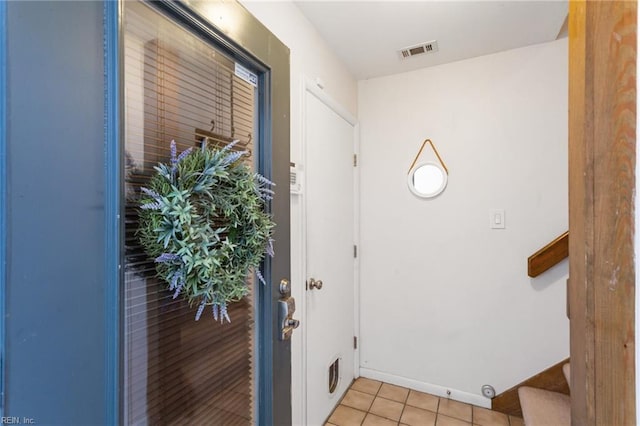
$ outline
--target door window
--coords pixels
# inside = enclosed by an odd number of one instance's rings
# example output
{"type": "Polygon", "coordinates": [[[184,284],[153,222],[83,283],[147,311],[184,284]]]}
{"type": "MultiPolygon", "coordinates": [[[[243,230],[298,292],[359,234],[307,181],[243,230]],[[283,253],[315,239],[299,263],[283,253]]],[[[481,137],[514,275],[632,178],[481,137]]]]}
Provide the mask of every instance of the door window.
{"type": "Polygon", "coordinates": [[[195,322],[196,310],[180,299],[176,300],[156,276],[154,262],[143,252],[136,235],[140,188],[146,185],[158,162],[167,162],[170,156],[170,142],[175,139],[179,151],[198,145],[205,136],[210,144],[225,145],[233,139],[241,140],[237,148],[249,150],[252,154],[247,161],[255,168],[257,151],[252,144],[256,134],[257,96],[255,87],[234,74],[235,63],[209,43],[175,23],[145,3],[124,1],[125,173],[125,245],[124,394],[124,424],[254,424],[254,317],[254,300],[252,295],[228,307],[231,324],[215,322],[210,310],[195,322]]]}

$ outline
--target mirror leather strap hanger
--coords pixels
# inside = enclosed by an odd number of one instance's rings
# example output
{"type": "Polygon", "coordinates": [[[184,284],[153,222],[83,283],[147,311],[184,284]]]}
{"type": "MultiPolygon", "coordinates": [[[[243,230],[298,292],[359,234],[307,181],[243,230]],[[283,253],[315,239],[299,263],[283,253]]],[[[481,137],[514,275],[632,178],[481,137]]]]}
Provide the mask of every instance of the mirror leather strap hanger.
{"type": "Polygon", "coordinates": [[[411,172],[411,171],[415,165],[423,150],[427,143],[429,143],[437,158],[442,166],[444,170],[447,175],[449,174],[448,169],[445,164],[435,146],[433,142],[429,139],[425,139],[413,161],[408,170],[408,176],[411,172]]]}

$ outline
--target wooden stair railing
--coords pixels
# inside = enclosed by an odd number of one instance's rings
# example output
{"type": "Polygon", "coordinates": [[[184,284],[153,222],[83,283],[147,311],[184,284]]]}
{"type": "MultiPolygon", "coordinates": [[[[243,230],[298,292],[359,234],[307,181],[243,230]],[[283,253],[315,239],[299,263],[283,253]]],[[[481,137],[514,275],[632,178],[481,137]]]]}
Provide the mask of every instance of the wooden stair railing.
{"type": "Polygon", "coordinates": [[[528,260],[528,275],[531,277],[536,277],[557,264],[564,259],[568,257],[569,253],[569,232],[567,231],[529,257],[528,260]]]}

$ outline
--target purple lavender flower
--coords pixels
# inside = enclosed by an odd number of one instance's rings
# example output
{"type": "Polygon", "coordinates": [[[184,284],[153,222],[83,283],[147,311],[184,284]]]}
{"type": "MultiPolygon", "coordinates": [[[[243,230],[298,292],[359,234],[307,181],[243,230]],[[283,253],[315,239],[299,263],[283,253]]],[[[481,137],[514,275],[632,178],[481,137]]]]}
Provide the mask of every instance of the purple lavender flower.
{"type": "Polygon", "coordinates": [[[160,201],[161,197],[158,193],[145,187],[141,187],[141,191],[153,198],[157,201],[160,201]]]}
{"type": "Polygon", "coordinates": [[[255,270],[258,280],[264,285],[266,285],[266,282],[259,269],[257,269],[255,270]]]}
{"type": "Polygon", "coordinates": [[[181,277],[179,273],[178,274],[177,272],[173,274],[171,281],[169,290],[173,290],[177,288],[178,284],[178,280],[179,281],[181,277]]]}
{"type": "Polygon", "coordinates": [[[268,188],[264,187],[260,187],[258,193],[261,198],[266,201],[272,200],[275,193],[274,191],[268,188]]]}
{"type": "Polygon", "coordinates": [[[212,310],[214,319],[217,321],[218,321],[219,317],[219,308],[217,304],[215,302],[212,306],[212,310]]]}
{"type": "Polygon", "coordinates": [[[206,299],[203,299],[202,302],[199,307],[196,314],[195,319],[197,321],[199,320],[206,306],[206,299]]]}
{"type": "Polygon", "coordinates": [[[176,163],[176,165],[182,161],[185,157],[191,153],[193,148],[191,147],[182,152],[178,157],[176,163]]]}
{"type": "Polygon", "coordinates": [[[183,279],[182,281],[181,279],[180,282],[174,293],[173,298],[174,299],[176,299],[181,291],[183,287],[184,283],[183,279]]]}
{"type": "Polygon", "coordinates": [[[276,186],[276,184],[263,176],[257,173],[254,175],[256,180],[260,183],[271,186],[276,186]]]}
{"type": "Polygon", "coordinates": [[[177,149],[175,140],[172,140],[170,144],[171,161],[172,169],[175,169],[176,163],[177,165],[177,160],[176,156],[177,154],[177,149]]]}
{"type": "Polygon", "coordinates": [[[240,159],[241,157],[247,153],[247,151],[237,151],[232,153],[231,153],[224,158],[221,163],[223,165],[227,165],[232,164],[240,159]]]}
{"type": "Polygon", "coordinates": [[[178,165],[185,157],[191,153],[192,149],[191,147],[182,152],[179,156],[176,157],[177,153],[177,149],[176,145],[175,140],[172,140],[171,145],[171,168],[172,178],[177,169],[178,165]]]}
{"type": "Polygon", "coordinates": [[[228,144],[220,150],[220,153],[223,153],[228,151],[232,149],[239,141],[240,140],[234,140],[228,144]]]}
{"type": "Polygon", "coordinates": [[[226,321],[230,323],[230,318],[227,311],[227,304],[223,302],[220,307],[220,314],[221,322],[224,322],[225,318],[226,320],[226,321]]]}
{"type": "Polygon", "coordinates": [[[167,263],[179,259],[179,256],[175,254],[171,253],[163,253],[155,259],[156,264],[157,263],[167,263]]]}
{"type": "Polygon", "coordinates": [[[140,208],[144,210],[160,210],[163,208],[162,207],[161,203],[157,202],[150,202],[152,203],[147,203],[141,206],[140,208]]]}
{"type": "Polygon", "coordinates": [[[272,259],[275,255],[273,244],[274,240],[270,237],[268,240],[265,251],[272,259]]]}

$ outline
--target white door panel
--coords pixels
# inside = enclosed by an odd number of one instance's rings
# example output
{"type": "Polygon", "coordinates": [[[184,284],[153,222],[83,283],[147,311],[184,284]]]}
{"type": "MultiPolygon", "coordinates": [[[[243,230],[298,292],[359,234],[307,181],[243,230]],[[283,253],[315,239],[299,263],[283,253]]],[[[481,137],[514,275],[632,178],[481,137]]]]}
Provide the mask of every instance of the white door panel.
{"type": "Polygon", "coordinates": [[[354,376],[354,258],[353,254],[354,236],[353,158],[354,146],[354,127],[311,93],[305,92],[306,195],[307,245],[307,279],[322,280],[322,289],[308,289],[306,293],[307,425],[322,425],[348,387],[354,376]],[[339,381],[334,393],[329,393],[329,366],[339,357],[339,381]]]}

